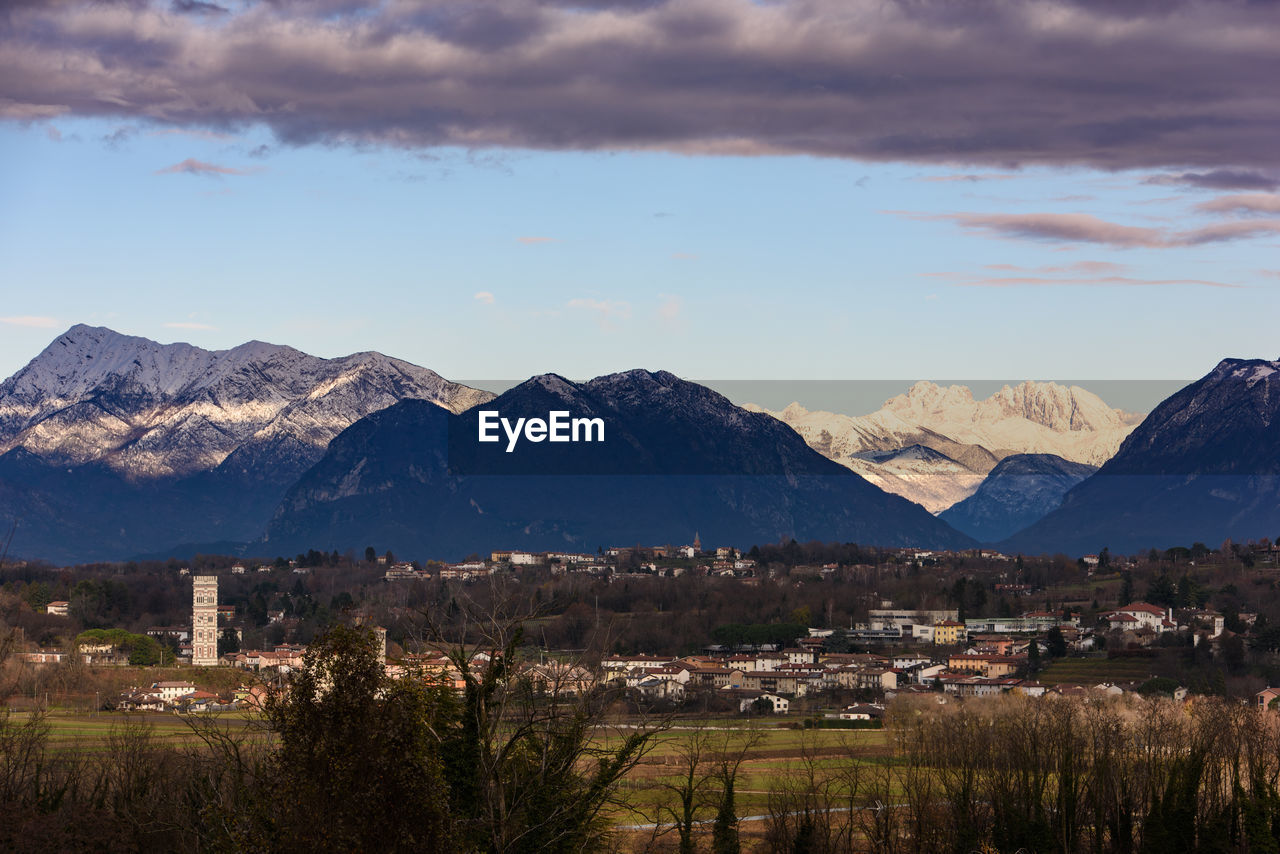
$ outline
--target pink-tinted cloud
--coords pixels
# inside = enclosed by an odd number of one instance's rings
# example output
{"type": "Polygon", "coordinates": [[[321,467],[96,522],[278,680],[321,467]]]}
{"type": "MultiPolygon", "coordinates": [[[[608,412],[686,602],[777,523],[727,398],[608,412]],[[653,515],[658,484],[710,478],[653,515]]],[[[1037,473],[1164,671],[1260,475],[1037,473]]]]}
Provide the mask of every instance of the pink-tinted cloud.
{"type": "Polygon", "coordinates": [[[1197,205],[1197,210],[1221,214],[1255,214],[1280,215],[1280,194],[1270,193],[1249,193],[1225,196],[1213,199],[1197,205]]]}
{"type": "Polygon", "coordinates": [[[1127,265],[1101,261],[1081,261],[1065,265],[1051,265],[1028,267],[1004,263],[984,265],[986,269],[1013,272],[1102,274],[1107,273],[1115,274],[1127,269],[1127,265]]]}
{"type": "Polygon", "coordinates": [[[245,170],[209,163],[192,158],[188,158],[182,162],[157,170],[155,174],[184,174],[210,176],[223,176],[230,175],[237,176],[250,174],[250,170],[245,170]]]}
{"type": "Polygon", "coordinates": [[[1139,247],[1161,247],[1168,244],[1165,235],[1158,229],[1122,225],[1105,221],[1088,214],[1033,213],[1025,214],[992,214],[963,213],[948,215],[916,215],[920,219],[949,219],[965,229],[995,236],[1064,242],[1081,242],[1126,248],[1139,247]]]}
{"type": "Polygon", "coordinates": [[[210,129],[265,125],[284,143],[383,144],[409,148],[639,150],[745,154],[784,153],[960,165],[962,169],[1006,169],[1022,164],[1081,164],[1104,169],[1159,169],[1174,183],[1253,190],[1280,168],[1280,104],[1273,81],[1280,79],[1280,4],[1242,0],[1071,0],[957,4],[948,0],[680,0],[448,0],[212,2],[205,0],[9,0],[0,14],[0,116],[25,121],[72,115],[210,129]]]}
{"type": "Polygon", "coordinates": [[[1080,243],[1110,246],[1118,248],[1175,248],[1236,241],[1280,233],[1280,220],[1246,220],[1217,224],[1184,230],[1130,226],[1109,222],[1087,214],[1030,213],[1024,214],[988,214],[982,213],[926,214],[912,212],[890,211],[897,214],[920,220],[948,220],[967,230],[995,237],[1065,243],[1080,243]]]}

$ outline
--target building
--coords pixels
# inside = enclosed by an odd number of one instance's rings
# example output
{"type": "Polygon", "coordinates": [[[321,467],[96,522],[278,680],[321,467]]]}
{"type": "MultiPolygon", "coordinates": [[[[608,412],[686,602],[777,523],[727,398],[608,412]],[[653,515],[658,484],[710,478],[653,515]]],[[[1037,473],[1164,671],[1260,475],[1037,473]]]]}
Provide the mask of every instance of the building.
{"type": "Polygon", "coordinates": [[[1136,602],[1103,616],[1111,630],[1132,630],[1148,628],[1158,633],[1177,629],[1177,625],[1172,618],[1172,609],[1166,609],[1143,602],[1136,602]]]}
{"type": "Polygon", "coordinates": [[[951,645],[963,642],[967,637],[965,624],[954,620],[944,620],[934,623],[933,630],[933,642],[937,645],[951,645]]]}
{"type": "Polygon", "coordinates": [[[64,616],[68,616],[69,610],[69,601],[58,600],[49,602],[46,607],[46,613],[50,615],[64,616]]]}
{"type": "Polygon", "coordinates": [[[217,577],[210,575],[193,576],[192,666],[218,666],[218,606],[217,577]]]}
{"type": "MultiPolygon", "coordinates": [[[[1271,704],[1280,698],[1280,688],[1275,688],[1269,687],[1255,694],[1254,700],[1257,707],[1264,710],[1269,710],[1274,708],[1271,704]]],[[[1280,702],[1276,704],[1280,707],[1280,702]]]]}

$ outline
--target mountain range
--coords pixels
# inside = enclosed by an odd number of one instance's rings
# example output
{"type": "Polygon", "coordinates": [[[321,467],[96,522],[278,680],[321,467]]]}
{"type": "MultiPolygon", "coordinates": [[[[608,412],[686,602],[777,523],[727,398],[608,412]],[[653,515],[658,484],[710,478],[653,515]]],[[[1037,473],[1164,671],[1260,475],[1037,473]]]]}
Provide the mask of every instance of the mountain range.
{"type": "Polygon", "coordinates": [[[869,416],[851,417],[790,406],[775,414],[736,405],[714,391],[662,371],[630,371],[576,383],[551,373],[532,378],[497,397],[376,352],[326,359],[256,341],[223,352],[158,342],[76,325],[0,386],[0,523],[16,525],[11,553],[69,563],[248,548],[261,555],[313,548],[360,549],[372,543],[407,554],[449,558],[494,548],[594,550],[598,546],[681,540],[697,530],[709,541],[740,546],[791,538],[946,549],[991,542],[1005,552],[1113,552],[1276,535],[1280,530],[1280,363],[1230,359],[1160,404],[1140,424],[1083,389],[1028,381],[977,401],[966,387],[919,383],[869,416]],[[477,441],[482,410],[516,421],[560,411],[599,420],[608,439],[584,443],[477,441]]]}
{"type": "Polygon", "coordinates": [[[1094,394],[1078,386],[1031,381],[1004,387],[986,399],[975,399],[970,389],[961,385],[942,386],[924,381],[915,383],[907,392],[887,400],[880,410],[860,417],[807,409],[796,403],[771,414],[795,429],[816,450],[883,488],[919,503],[936,514],[973,494],[999,461],[1013,454],[1052,454],[1067,461],[1097,466],[1109,459],[1141,417],[1112,408],[1094,394]]]}
{"type": "Polygon", "coordinates": [[[162,344],[103,328],[77,325],[58,337],[24,368],[0,385],[0,511],[16,520],[15,551],[63,561],[126,557],[182,544],[255,539],[286,490],[322,456],[333,437],[363,417],[406,398],[426,399],[456,412],[492,398],[492,394],[444,380],[434,372],[373,352],[336,359],[323,359],[283,346],[252,342],[224,351],[208,351],[186,344],[162,344]]]}

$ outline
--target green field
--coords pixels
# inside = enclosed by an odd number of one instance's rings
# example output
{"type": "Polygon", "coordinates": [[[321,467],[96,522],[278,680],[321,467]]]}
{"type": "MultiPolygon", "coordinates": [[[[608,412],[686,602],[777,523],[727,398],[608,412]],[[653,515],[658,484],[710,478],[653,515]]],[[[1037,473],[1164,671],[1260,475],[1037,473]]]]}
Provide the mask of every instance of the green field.
{"type": "MultiPolygon", "coordinates": [[[[55,709],[48,712],[43,722],[48,729],[50,746],[57,750],[71,750],[83,752],[97,752],[105,749],[113,735],[130,728],[143,727],[155,744],[161,746],[196,744],[200,739],[191,723],[206,723],[212,719],[222,728],[240,730],[252,725],[253,718],[243,713],[233,712],[190,719],[171,713],[143,712],[103,712],[97,714],[55,709]]],[[[10,720],[16,724],[23,722],[27,715],[23,712],[17,712],[10,720]]]]}
{"type": "Polygon", "coordinates": [[[1097,659],[1070,658],[1057,660],[1037,675],[1037,680],[1046,685],[1067,684],[1088,685],[1122,682],[1142,682],[1154,675],[1159,663],[1159,658],[1133,658],[1097,659]]]}

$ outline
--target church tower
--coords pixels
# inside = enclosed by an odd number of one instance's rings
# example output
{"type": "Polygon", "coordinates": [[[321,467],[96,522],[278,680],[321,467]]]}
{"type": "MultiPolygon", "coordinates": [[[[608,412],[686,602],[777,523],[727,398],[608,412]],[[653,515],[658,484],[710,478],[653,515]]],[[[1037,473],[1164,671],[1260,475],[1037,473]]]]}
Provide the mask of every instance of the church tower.
{"type": "Polygon", "coordinates": [[[219,661],[218,656],[218,609],[217,576],[211,575],[193,576],[192,666],[217,666],[219,661]]]}

